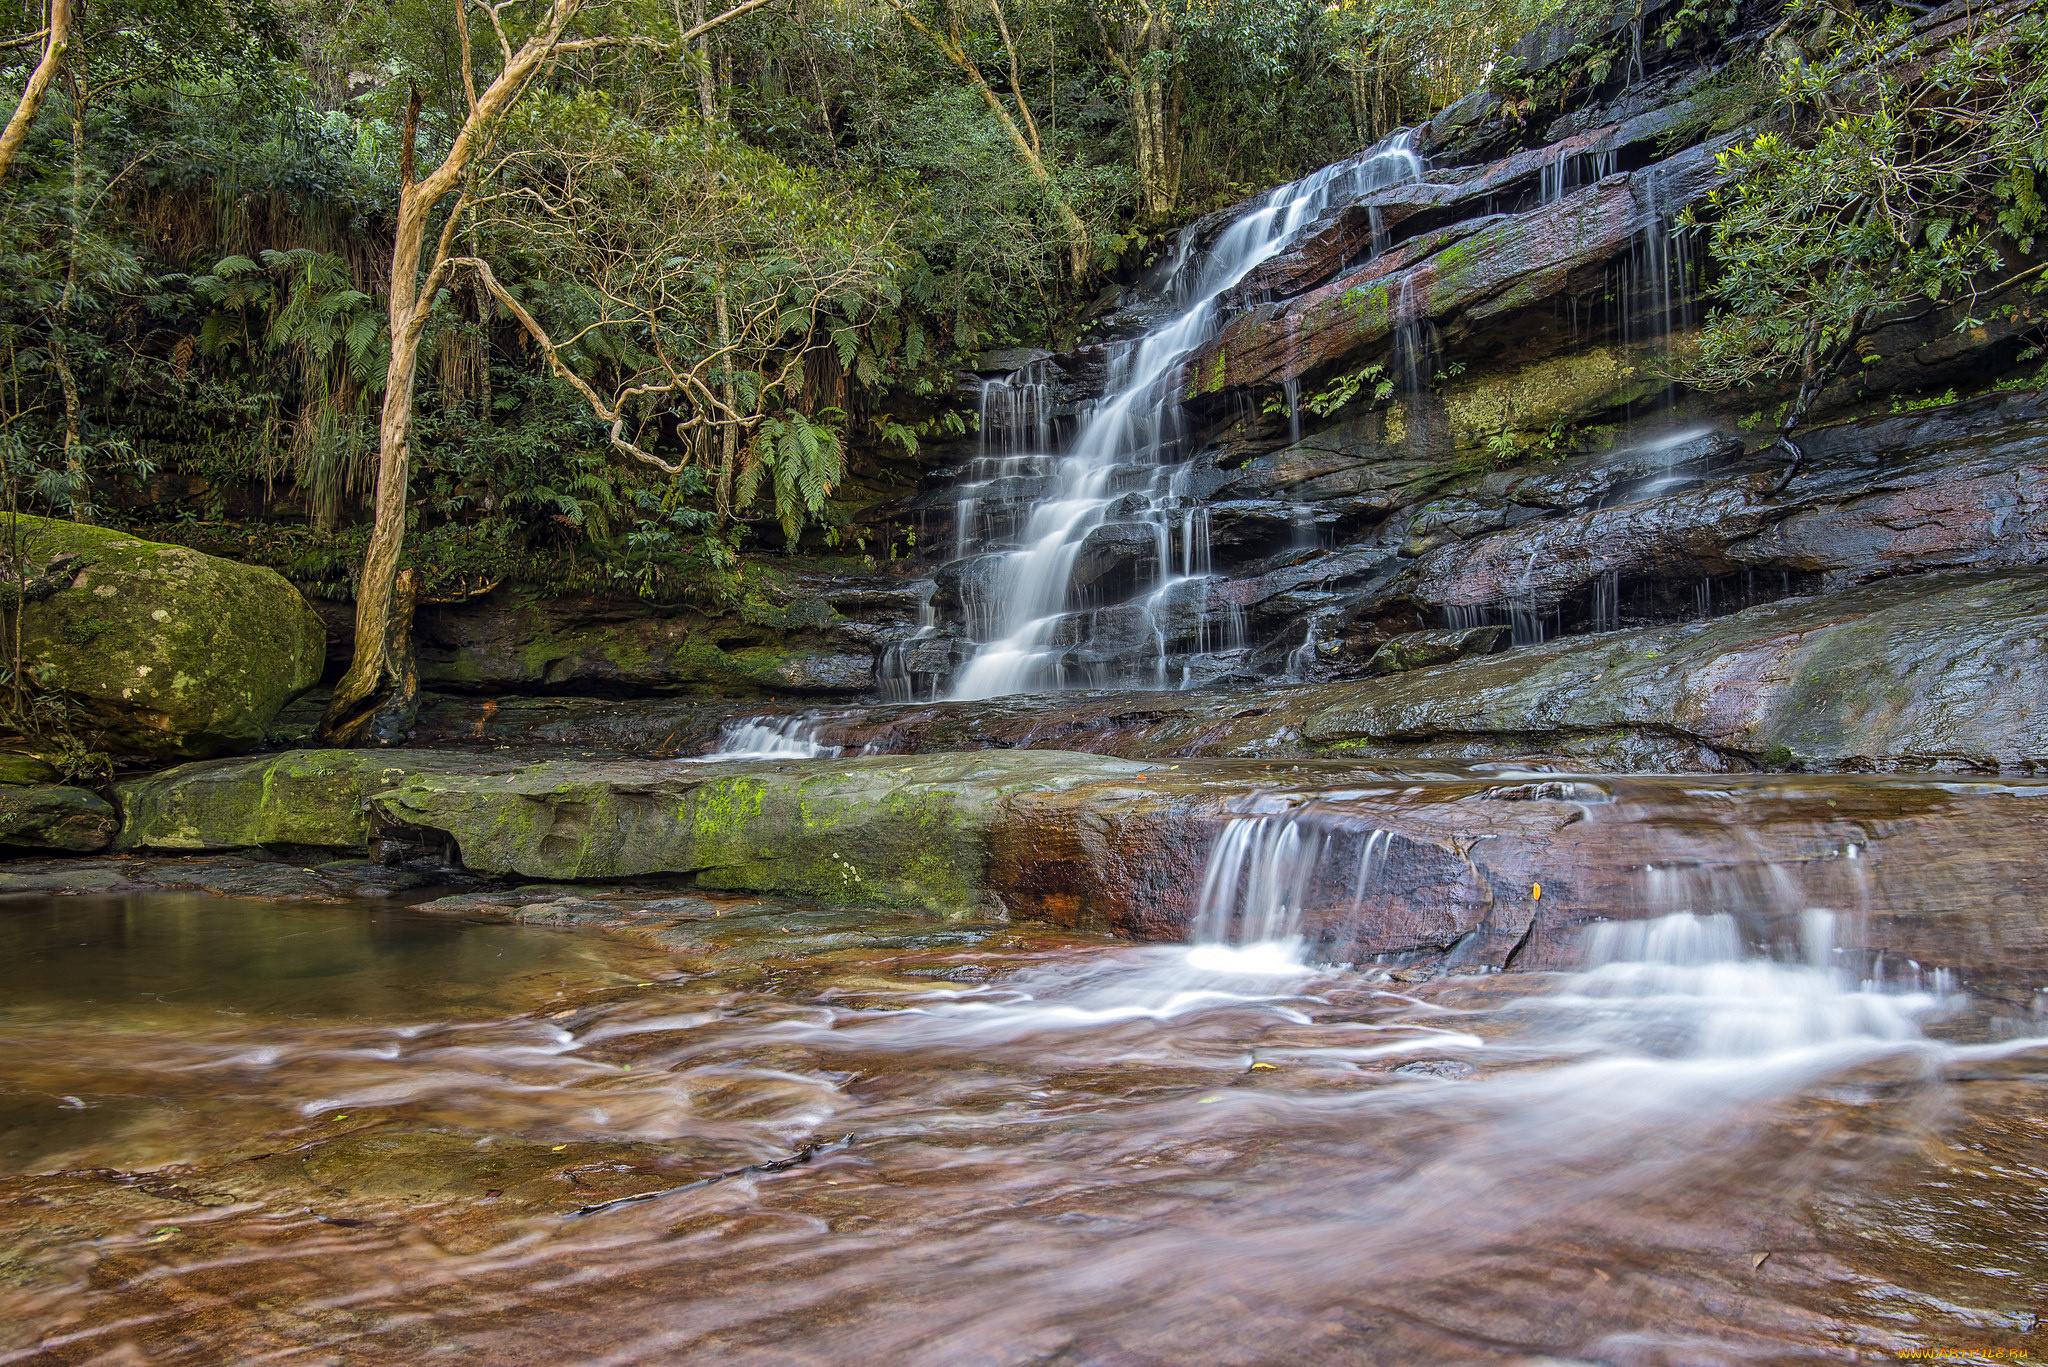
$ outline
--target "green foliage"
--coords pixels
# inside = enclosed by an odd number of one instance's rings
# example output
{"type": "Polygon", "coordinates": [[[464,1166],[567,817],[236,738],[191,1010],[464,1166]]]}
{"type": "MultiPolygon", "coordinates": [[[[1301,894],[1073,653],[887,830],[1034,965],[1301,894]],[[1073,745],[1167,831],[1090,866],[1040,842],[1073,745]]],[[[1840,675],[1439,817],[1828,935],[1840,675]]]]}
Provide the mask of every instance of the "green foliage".
{"type": "Polygon", "coordinates": [[[2032,272],[2005,275],[2008,256],[2030,254],[2045,220],[2038,186],[2048,167],[2048,12],[2035,5],[2015,17],[1975,16],[1937,44],[1916,36],[1906,11],[1843,14],[1833,9],[1798,11],[1818,23],[1809,38],[1819,52],[1780,51],[1780,101],[1789,124],[1723,152],[1719,167],[1731,182],[1710,196],[1718,307],[1710,314],[1700,349],[1682,377],[1703,387],[1724,387],[1782,376],[1822,384],[1878,326],[1936,307],[1957,309],[1959,327],[1976,326],[1978,311],[2032,272]]]}
{"type": "Polygon", "coordinates": [[[1495,465],[1502,467],[1529,464],[1549,465],[1562,463],[1577,454],[1582,433],[1566,419],[1555,420],[1544,432],[1533,437],[1504,430],[1489,437],[1486,444],[1488,454],[1495,465]]]}
{"type": "MultiPolygon", "coordinates": [[[[1014,54],[984,0],[919,10],[950,26],[1011,116],[1031,125],[1050,179],[1038,180],[971,83],[882,5],[822,0],[750,16],[713,35],[706,118],[697,60],[633,43],[589,51],[546,72],[492,134],[455,247],[490,260],[508,293],[547,322],[573,374],[619,401],[625,435],[684,472],[678,477],[623,458],[577,392],[549,370],[507,310],[459,276],[434,303],[414,413],[408,563],[426,572],[429,596],[492,577],[637,594],[714,609],[744,601],[754,569],[739,554],[751,526],[785,546],[915,544],[907,529],[867,530],[849,471],[918,459],[969,428],[951,399],[964,356],[993,345],[1068,344],[1111,273],[1136,270],[1181,220],[1331,160],[1463,93],[1547,0],[1162,0],[1158,42],[1133,38],[1141,6],[1092,0],[1005,4],[1014,54]],[[1179,186],[1170,212],[1138,220],[1132,97],[1156,82],[1179,186]],[[1071,207],[1095,250],[1085,280],[1070,277],[1071,207]]],[[[10,377],[0,408],[14,488],[25,504],[146,527],[151,535],[277,566],[316,591],[342,595],[360,567],[388,339],[384,325],[401,122],[411,91],[420,93],[419,162],[432,166],[467,110],[451,7],[442,0],[330,7],[307,0],[96,0],[84,17],[66,82],[61,80],[0,203],[0,345],[10,377]],[[67,414],[62,366],[81,396],[67,414]]],[[[588,4],[573,36],[666,35],[683,11],[648,0],[588,4]]],[[[1386,398],[1385,376],[1359,372],[1309,395],[1312,412],[1386,398]]],[[[0,49],[0,76],[20,82],[34,45],[0,49]]],[[[538,6],[515,0],[498,8],[515,40],[538,6]]],[[[471,33],[480,71],[494,64],[495,38],[481,21],[471,33]]],[[[23,8],[9,20],[17,37],[38,22],[23,8]]]]}
{"type": "Polygon", "coordinates": [[[1394,393],[1394,383],[1380,363],[1366,365],[1338,376],[1303,401],[1303,405],[1318,416],[1327,417],[1348,404],[1366,387],[1370,385],[1370,402],[1376,404],[1384,402],[1394,393]]]}
{"type": "Polygon", "coordinates": [[[764,480],[771,485],[777,519],[792,547],[803,521],[824,511],[830,491],[845,476],[844,451],[839,433],[829,424],[845,415],[831,408],[818,415],[820,422],[792,408],[767,419],[754,430],[740,474],[739,503],[744,506],[752,502],[764,480]]]}

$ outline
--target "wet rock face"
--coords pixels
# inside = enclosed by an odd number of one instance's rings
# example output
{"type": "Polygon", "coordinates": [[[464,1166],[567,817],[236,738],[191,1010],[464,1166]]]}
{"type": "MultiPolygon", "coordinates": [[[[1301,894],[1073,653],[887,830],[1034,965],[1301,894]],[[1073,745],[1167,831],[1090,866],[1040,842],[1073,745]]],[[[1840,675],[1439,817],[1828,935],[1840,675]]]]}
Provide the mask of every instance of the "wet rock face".
{"type": "Polygon", "coordinates": [[[1300,733],[1306,744],[1361,753],[1422,753],[1479,757],[1520,741],[1529,749],[1584,756],[1630,767],[1718,768],[1733,762],[1841,768],[2035,769],[2048,764],[2048,711],[2038,705],[2048,683],[2048,576],[2038,571],[1994,576],[1936,575],[1818,598],[1793,599],[1720,618],[1662,629],[1575,638],[1331,690],[1345,699],[1304,720],[1300,733]]]}
{"type": "Polygon", "coordinates": [[[324,658],[324,633],[318,618],[297,590],[274,571],[218,559],[186,548],[142,541],[112,530],[25,516],[19,524],[25,557],[34,572],[19,619],[24,658],[50,667],[54,684],[68,694],[82,712],[78,727],[114,754],[169,759],[237,753],[255,747],[283,705],[318,682],[324,658]]]}
{"type": "MultiPolygon", "coordinates": [[[[1556,760],[1592,768],[1721,772],[1753,769],[2031,771],[2048,763],[2048,714],[2035,704],[2048,693],[2048,571],[1953,572],[1889,579],[1833,594],[1795,596],[1707,619],[1571,637],[1505,650],[1509,627],[1419,628],[1388,636],[1365,655],[1372,678],[1247,690],[1234,683],[1196,691],[1023,697],[976,703],[925,703],[819,710],[814,722],[819,742],[869,754],[1050,747],[1150,759],[1343,755],[1370,761],[1556,760]]],[[[464,712],[480,741],[582,741],[654,748],[684,733],[684,720],[662,707],[631,715],[625,704],[603,704],[613,715],[599,732],[464,712]]],[[[1342,556],[1318,556],[1288,571],[1341,583],[1342,556]]],[[[1304,602],[1322,592],[1306,576],[1273,597],[1304,602]]]]}
{"type": "MultiPolygon", "coordinates": [[[[1411,524],[1410,548],[1426,551],[1413,569],[1419,598],[1436,608],[1515,604],[1548,609],[1607,574],[1626,580],[1680,581],[1750,571],[1792,571],[1821,575],[1829,586],[1936,569],[2040,564],[2048,554],[2048,421],[2019,421],[1986,434],[1917,432],[1927,443],[1887,458],[1882,449],[1887,424],[1871,424],[1862,443],[1848,433],[1830,434],[1826,462],[1779,497],[1768,494],[1777,477],[1769,470],[1701,480],[1679,466],[1660,482],[1679,486],[1670,492],[1489,529],[1482,519],[1510,516],[1498,503],[1431,504],[1411,524]],[[1425,550],[1448,537],[1468,538],[1425,550]]],[[[1537,487],[1532,477],[1501,491],[1508,502],[1543,496],[1562,503],[1567,489],[1537,487]]],[[[1590,493],[1591,470],[1558,482],[1584,497],[1590,493]]]]}
{"type": "Polygon", "coordinates": [[[2048,831],[2048,789],[1925,783],[1908,780],[1731,779],[1703,792],[1699,780],[1632,778],[1508,782],[1390,775],[1377,785],[1267,790],[1266,801],[1286,814],[1254,818],[1192,813],[1163,801],[1137,804],[1091,826],[1067,811],[1080,793],[1034,796],[998,844],[1012,911],[1072,925],[1103,925],[1140,938],[1186,939],[1196,899],[1177,889],[1174,878],[1228,821],[1297,822],[1318,854],[1305,887],[1302,929],[1316,958],[1468,969],[1551,969],[1583,963],[1589,929],[1599,923],[1685,912],[1733,915],[1749,944],[1797,942],[1805,907],[1838,908],[1834,941],[1866,973],[1878,957],[1966,968],[1983,989],[2025,983],[2048,969],[2048,932],[2028,908],[2048,887],[2032,848],[2048,831]]]}
{"type": "MultiPolygon", "coordinates": [[[[1690,149],[1644,177],[1614,176],[1528,213],[1475,219],[1449,231],[1416,238],[1329,282],[1283,303],[1249,311],[1187,361],[1185,399],[1198,403],[1232,389],[1263,389],[1294,380],[1389,343],[1399,326],[1427,320],[1452,339],[1565,293],[1579,272],[1626,252],[1633,238],[1668,205],[1688,203],[1711,183],[1714,145],[1690,149]]],[[[1378,193],[1391,209],[1398,190],[1378,193]]]]}
{"type": "Polygon", "coordinates": [[[787,622],[754,630],[737,623],[709,623],[688,613],[668,613],[628,597],[545,599],[505,593],[457,607],[430,607],[421,610],[414,636],[423,686],[481,691],[547,691],[596,690],[746,694],[768,692],[857,695],[873,689],[874,644],[860,622],[848,619],[823,597],[801,597],[780,613],[787,622]]]}

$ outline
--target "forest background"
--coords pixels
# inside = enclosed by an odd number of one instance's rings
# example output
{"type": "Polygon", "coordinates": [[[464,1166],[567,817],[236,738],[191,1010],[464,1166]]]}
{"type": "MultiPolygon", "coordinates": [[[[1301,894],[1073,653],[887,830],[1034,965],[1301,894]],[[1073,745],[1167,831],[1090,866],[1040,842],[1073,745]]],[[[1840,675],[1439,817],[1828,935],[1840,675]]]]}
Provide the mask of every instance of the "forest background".
{"type": "MultiPolygon", "coordinates": [[[[994,347],[1069,348],[1191,220],[1350,154],[1486,85],[1512,113],[1569,96],[1523,83],[1507,53],[1567,0],[823,0],[543,0],[11,0],[0,44],[0,80],[22,97],[0,140],[0,485],[11,508],[116,526],[278,568],[312,594],[359,600],[352,673],[338,688],[325,734],[348,742],[396,688],[411,603],[514,580],[555,590],[615,590],[714,613],[747,609],[750,551],[799,548],[872,560],[915,551],[913,529],[855,516],[916,481],[921,452],[971,431],[958,372],[994,347]]],[[[1769,131],[1727,154],[1711,232],[1721,294],[1691,379],[1707,386],[1798,379],[1786,432],[1876,324],[1917,298],[1967,295],[2034,242],[2048,148],[2039,4],[1929,57],[1901,44],[1911,6],[1791,0],[1750,78],[1769,131]]],[[[1739,7],[1684,0],[1635,42],[1698,44],[1737,23],[1739,7]]],[[[1616,56],[1593,44],[1562,65],[1567,84],[1622,79],[1616,56]]]]}
{"type": "MultiPolygon", "coordinates": [[[[1101,294],[1155,258],[1172,232],[1195,217],[1336,159],[1464,94],[1541,11],[1511,0],[1322,4],[1297,0],[984,0],[899,7],[886,0],[778,0],[678,43],[707,18],[700,0],[618,0],[577,5],[553,52],[525,77],[454,192],[430,208],[429,240],[452,226],[449,255],[489,265],[447,270],[427,298],[413,407],[405,563],[421,567],[426,593],[504,576],[716,605],[740,592],[738,551],[790,545],[884,555],[908,550],[846,527],[885,466],[972,425],[952,390],[963,361],[992,347],[1069,345],[1101,294]]],[[[315,592],[350,594],[367,544],[390,340],[392,247],[411,123],[415,176],[441,162],[483,88],[560,7],[539,3],[73,0],[66,45],[0,201],[0,459],[16,507],[116,525],[278,567],[315,592]]],[[[46,55],[48,7],[16,0],[0,77],[20,91],[46,55]]]]}

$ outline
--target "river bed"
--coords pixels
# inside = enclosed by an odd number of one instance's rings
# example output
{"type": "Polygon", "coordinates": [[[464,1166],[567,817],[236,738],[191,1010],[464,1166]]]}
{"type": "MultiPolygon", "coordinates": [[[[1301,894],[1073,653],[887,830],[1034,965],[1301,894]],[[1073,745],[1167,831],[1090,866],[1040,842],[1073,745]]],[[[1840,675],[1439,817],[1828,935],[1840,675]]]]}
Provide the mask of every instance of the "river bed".
{"type": "Polygon", "coordinates": [[[1724,917],[1679,915],[1613,928],[1587,972],[1392,979],[1382,970],[1304,967],[1267,947],[1136,946],[1026,926],[943,922],[736,898],[671,897],[660,934],[635,940],[367,905],[309,907],[164,893],[130,898],[15,899],[0,912],[9,994],[0,1013],[0,1362],[655,1363],[1869,1362],[1940,1350],[1955,1361],[2008,1361],[2031,1346],[2048,1263],[2038,1239],[2048,1158],[2048,1089],[2027,1027],[1941,985],[1869,991],[1827,966],[1825,915],[1810,917],[1805,955],[1747,953],[1724,917]]]}

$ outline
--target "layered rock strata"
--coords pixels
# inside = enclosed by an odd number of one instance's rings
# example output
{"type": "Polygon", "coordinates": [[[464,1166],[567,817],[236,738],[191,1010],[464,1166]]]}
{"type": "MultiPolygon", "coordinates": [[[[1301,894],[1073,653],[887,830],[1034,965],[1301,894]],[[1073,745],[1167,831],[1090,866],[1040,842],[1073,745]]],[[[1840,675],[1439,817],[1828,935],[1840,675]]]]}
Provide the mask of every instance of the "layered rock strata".
{"type": "MultiPolygon", "coordinates": [[[[1454,968],[1543,968],[1576,961],[1589,923],[1677,911],[1728,912],[1766,944],[1814,906],[1836,911],[1845,949],[1966,968],[2002,983],[2048,972],[2048,931],[2031,909],[2048,891],[2037,849],[2048,833],[2048,786],[1888,777],[1572,778],[1304,762],[1136,762],[1049,750],[803,763],[554,762],[490,773],[474,757],[421,751],[398,770],[348,770],[364,799],[298,808],[300,795],[244,762],[191,765],[159,777],[147,795],[124,789],[124,848],[185,850],[427,841],[455,855],[471,872],[560,881],[671,876],[700,888],[798,895],[836,904],[909,907],[944,914],[999,912],[1148,939],[1186,939],[1202,911],[1227,932],[1236,892],[1204,887],[1212,847],[1230,822],[1313,831],[1301,931],[1320,957],[1454,968]],[[208,825],[191,814],[233,792],[251,815],[238,825],[208,825]],[[178,805],[178,789],[208,792],[206,803],[178,805]]],[[[303,772],[346,770],[341,760],[318,752],[291,760],[303,772]]]]}

